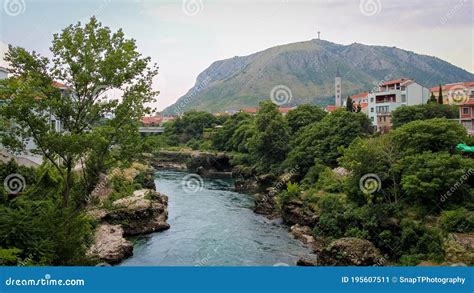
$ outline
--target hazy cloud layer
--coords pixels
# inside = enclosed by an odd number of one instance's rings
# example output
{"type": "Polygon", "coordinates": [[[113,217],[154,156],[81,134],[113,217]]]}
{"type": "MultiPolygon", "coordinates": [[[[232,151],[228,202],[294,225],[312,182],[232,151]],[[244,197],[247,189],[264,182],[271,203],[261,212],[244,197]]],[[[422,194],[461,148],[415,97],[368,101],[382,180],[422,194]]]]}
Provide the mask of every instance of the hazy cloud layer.
{"type": "Polygon", "coordinates": [[[173,102],[187,91],[194,83],[197,75],[214,61],[239,55],[245,55],[277,45],[316,38],[319,30],[323,39],[341,44],[360,43],[393,46],[441,58],[474,73],[473,56],[473,0],[413,0],[399,1],[377,0],[347,0],[293,1],[289,0],[243,1],[220,0],[216,1],[196,0],[174,1],[115,0],[81,1],[41,1],[25,0],[24,11],[14,16],[7,13],[3,0],[0,18],[0,39],[5,43],[12,43],[47,55],[52,34],[69,24],[86,20],[93,15],[113,29],[122,27],[128,36],[136,39],[140,50],[160,65],[160,74],[156,81],[156,86],[161,92],[157,106],[161,109],[173,102]]]}

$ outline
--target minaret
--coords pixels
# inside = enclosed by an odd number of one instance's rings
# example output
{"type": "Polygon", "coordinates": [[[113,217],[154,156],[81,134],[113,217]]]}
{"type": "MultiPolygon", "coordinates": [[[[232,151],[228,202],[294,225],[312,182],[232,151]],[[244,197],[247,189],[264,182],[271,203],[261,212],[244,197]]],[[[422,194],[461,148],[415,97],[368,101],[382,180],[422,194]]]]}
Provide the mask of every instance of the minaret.
{"type": "Polygon", "coordinates": [[[341,94],[342,96],[341,78],[339,73],[339,69],[337,66],[337,70],[335,80],[335,105],[336,107],[340,107],[342,103],[341,94]]]}

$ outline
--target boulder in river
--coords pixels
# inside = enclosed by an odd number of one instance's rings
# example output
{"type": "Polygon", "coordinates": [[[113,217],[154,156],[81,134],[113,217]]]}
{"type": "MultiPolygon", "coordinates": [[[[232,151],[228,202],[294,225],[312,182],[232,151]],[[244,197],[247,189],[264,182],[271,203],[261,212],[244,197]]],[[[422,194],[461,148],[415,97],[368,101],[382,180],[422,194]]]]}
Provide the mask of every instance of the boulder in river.
{"type": "Polygon", "coordinates": [[[385,260],[381,255],[378,249],[370,241],[363,239],[351,237],[344,237],[336,240],[330,243],[320,254],[320,262],[322,265],[341,266],[381,266],[387,262],[385,260]]]}
{"type": "Polygon", "coordinates": [[[299,224],[303,226],[307,226],[312,227],[315,225],[319,218],[315,213],[311,211],[307,208],[303,206],[303,202],[299,200],[292,200],[287,204],[283,206],[281,211],[281,215],[283,219],[286,224],[291,225],[299,224]]]}
{"type": "Polygon", "coordinates": [[[319,264],[317,255],[310,255],[299,259],[296,264],[298,266],[318,266],[319,264]]]}
{"type": "Polygon", "coordinates": [[[133,254],[133,245],[130,241],[126,240],[123,236],[124,232],[121,226],[119,225],[101,224],[95,232],[94,237],[94,244],[89,248],[88,255],[96,257],[102,261],[113,264],[117,263],[133,254]]]}
{"type": "Polygon", "coordinates": [[[255,204],[254,211],[255,213],[269,216],[272,215],[276,212],[275,209],[275,204],[274,197],[272,196],[268,193],[257,193],[255,196],[255,204]]]}
{"type": "Polygon", "coordinates": [[[170,226],[167,222],[168,214],[167,210],[168,198],[156,191],[147,189],[142,189],[134,192],[132,196],[127,197],[117,200],[112,203],[112,208],[103,219],[106,221],[112,223],[122,225],[125,235],[132,235],[145,234],[165,230],[170,228],[170,226]]]}
{"type": "Polygon", "coordinates": [[[302,226],[298,224],[294,224],[296,225],[291,226],[290,230],[294,237],[299,240],[306,244],[313,243],[316,241],[312,235],[312,229],[308,226],[302,226]]]}

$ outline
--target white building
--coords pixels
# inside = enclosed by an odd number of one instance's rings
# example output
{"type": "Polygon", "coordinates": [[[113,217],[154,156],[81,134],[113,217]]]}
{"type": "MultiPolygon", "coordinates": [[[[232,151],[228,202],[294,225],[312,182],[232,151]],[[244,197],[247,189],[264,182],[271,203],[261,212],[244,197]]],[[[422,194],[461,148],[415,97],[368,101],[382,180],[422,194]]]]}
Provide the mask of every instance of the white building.
{"type": "Polygon", "coordinates": [[[337,70],[335,80],[335,107],[337,108],[341,107],[342,103],[342,83],[341,78],[339,72],[339,68],[337,68],[337,70]]]}
{"type": "Polygon", "coordinates": [[[429,99],[430,93],[429,89],[421,85],[410,79],[400,78],[402,79],[388,81],[380,85],[377,92],[368,94],[368,115],[374,127],[376,127],[377,131],[386,132],[390,130],[392,126],[391,117],[391,112],[400,107],[405,106],[409,106],[422,104],[426,104],[429,99]]]}

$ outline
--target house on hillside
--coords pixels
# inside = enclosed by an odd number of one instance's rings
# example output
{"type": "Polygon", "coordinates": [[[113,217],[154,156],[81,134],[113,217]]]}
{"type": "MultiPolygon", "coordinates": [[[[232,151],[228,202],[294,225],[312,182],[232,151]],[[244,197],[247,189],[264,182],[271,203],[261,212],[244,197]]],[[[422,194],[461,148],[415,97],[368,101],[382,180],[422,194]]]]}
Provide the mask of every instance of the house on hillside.
{"type": "Polygon", "coordinates": [[[411,79],[402,78],[400,79],[388,81],[381,84],[376,92],[370,93],[368,96],[368,116],[376,130],[383,133],[390,131],[392,127],[391,112],[400,107],[424,104],[428,102],[430,93],[428,88],[425,87],[411,79]]]}
{"type": "Polygon", "coordinates": [[[141,119],[141,122],[142,126],[150,127],[153,126],[159,126],[163,121],[163,117],[160,115],[158,114],[154,116],[146,116],[141,119]]]}
{"type": "Polygon", "coordinates": [[[469,99],[465,102],[463,104],[459,105],[459,119],[461,124],[466,128],[470,136],[474,135],[474,95],[471,95],[469,99]]]}
{"type": "MultiPolygon", "coordinates": [[[[443,97],[443,104],[453,104],[455,105],[466,102],[470,99],[470,97],[474,95],[474,81],[470,82],[461,82],[446,84],[441,86],[441,89],[443,97]]],[[[439,86],[430,89],[430,92],[434,95],[437,100],[439,96],[439,86]]]]}
{"type": "Polygon", "coordinates": [[[258,109],[253,107],[248,107],[250,108],[246,108],[240,109],[240,112],[244,113],[248,113],[252,115],[256,115],[258,111],[258,109]]]}
{"type": "Polygon", "coordinates": [[[286,115],[292,110],[296,109],[296,107],[279,107],[279,112],[283,115],[285,116],[286,115]]]}

